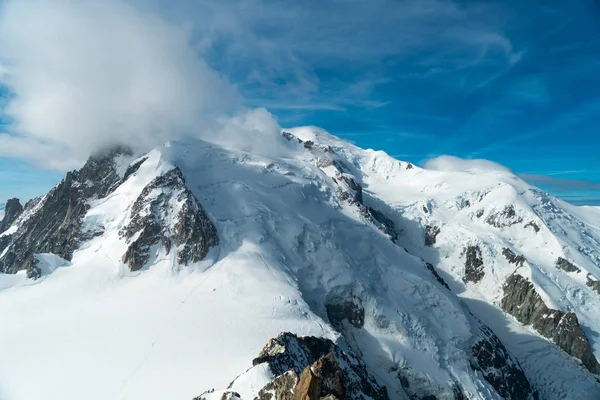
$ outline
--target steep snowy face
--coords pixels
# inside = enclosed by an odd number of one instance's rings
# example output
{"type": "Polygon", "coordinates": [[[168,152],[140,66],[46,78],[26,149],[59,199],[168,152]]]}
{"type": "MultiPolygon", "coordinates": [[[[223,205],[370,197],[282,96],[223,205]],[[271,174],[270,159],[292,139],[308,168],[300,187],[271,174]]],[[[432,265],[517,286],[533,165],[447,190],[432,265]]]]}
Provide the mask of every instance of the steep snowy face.
{"type": "Polygon", "coordinates": [[[9,238],[0,256],[0,309],[0,376],[1,398],[24,399],[49,396],[59,398],[190,399],[208,389],[200,398],[273,399],[307,395],[383,399],[507,399],[598,398],[600,386],[592,374],[597,330],[590,322],[594,315],[589,298],[581,298],[580,309],[564,307],[568,292],[553,290],[539,278],[544,270],[567,275],[591,296],[598,275],[589,259],[596,248],[587,212],[548,198],[552,207],[535,198],[542,195],[505,171],[461,173],[423,170],[379,152],[361,150],[320,130],[301,128],[281,135],[285,156],[267,158],[200,141],[176,142],[137,157],[124,150],[93,159],[42,198],[30,203],[2,236],[9,238]],[[569,228],[577,219],[589,232],[569,239],[556,233],[569,228]],[[515,304],[521,292],[528,294],[529,314],[515,304]],[[563,247],[570,240],[590,251],[563,247]],[[562,368],[559,375],[545,367],[549,362],[562,368]],[[539,252],[550,249],[556,252],[547,257],[539,252]],[[564,214],[549,210],[557,206],[564,214]]]}
{"type": "Polygon", "coordinates": [[[486,168],[463,171],[424,170],[394,159],[381,152],[359,149],[319,131],[303,128],[290,132],[315,143],[326,143],[342,162],[351,166],[361,185],[364,206],[385,216],[386,226],[396,232],[394,241],[410,253],[427,261],[474,313],[492,328],[516,355],[543,398],[579,397],[592,398],[599,396],[600,390],[594,375],[598,376],[600,318],[597,312],[600,306],[599,260],[600,236],[598,214],[594,208],[570,206],[528,185],[505,169],[486,168]],[[560,366],[560,373],[553,376],[544,367],[548,362],[560,366]],[[557,346],[550,346],[539,337],[548,339],[557,346]],[[584,387],[583,391],[574,396],[573,391],[584,387]]]}

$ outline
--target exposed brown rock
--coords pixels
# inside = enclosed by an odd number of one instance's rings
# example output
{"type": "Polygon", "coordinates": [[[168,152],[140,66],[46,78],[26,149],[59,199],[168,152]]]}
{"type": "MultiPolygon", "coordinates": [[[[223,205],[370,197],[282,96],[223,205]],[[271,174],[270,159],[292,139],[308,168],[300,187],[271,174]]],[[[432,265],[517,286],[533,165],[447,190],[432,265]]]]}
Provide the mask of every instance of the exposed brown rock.
{"type": "MultiPolygon", "coordinates": [[[[357,400],[368,398],[375,400],[390,400],[386,388],[379,385],[358,356],[350,352],[344,352],[334,343],[328,339],[312,337],[299,337],[290,333],[282,333],[277,338],[271,339],[255,360],[253,360],[253,365],[267,363],[274,376],[280,376],[287,373],[291,370],[299,377],[305,372],[307,366],[316,367],[312,369],[312,374],[317,374],[317,370],[326,371],[318,376],[326,376],[323,380],[326,389],[320,393],[322,397],[331,394],[340,393],[339,376],[336,371],[341,371],[343,375],[345,395],[339,399],[357,400]],[[336,364],[331,364],[332,357],[336,364]]],[[[304,377],[306,381],[310,377],[304,377]]]]}
{"type": "Polygon", "coordinates": [[[291,400],[294,394],[294,390],[298,382],[298,376],[294,370],[290,370],[276,378],[259,391],[258,400],[291,400]]]}
{"type": "Polygon", "coordinates": [[[306,367],[302,373],[294,390],[292,400],[318,400],[327,396],[335,396],[333,398],[344,399],[346,395],[345,380],[343,371],[340,368],[332,353],[330,353],[319,359],[311,365],[306,367]]]}

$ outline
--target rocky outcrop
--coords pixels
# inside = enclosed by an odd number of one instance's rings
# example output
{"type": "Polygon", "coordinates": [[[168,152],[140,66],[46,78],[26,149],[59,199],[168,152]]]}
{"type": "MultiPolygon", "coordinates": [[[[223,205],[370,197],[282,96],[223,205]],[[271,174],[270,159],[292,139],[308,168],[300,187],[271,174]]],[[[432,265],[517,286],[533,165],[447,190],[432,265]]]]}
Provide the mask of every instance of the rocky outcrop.
{"type": "MultiPolygon", "coordinates": [[[[590,274],[588,274],[586,278],[587,278],[587,282],[586,283],[588,287],[589,287],[597,293],[600,294],[600,280],[593,279],[594,277],[590,274]]],[[[0,252],[1,250],[1,245],[0,247],[0,252]]]]}
{"type": "Polygon", "coordinates": [[[574,264],[567,260],[562,257],[558,257],[557,261],[556,262],[556,267],[567,272],[581,272],[581,269],[574,265],[574,264]]]}
{"type": "Polygon", "coordinates": [[[2,254],[12,241],[13,237],[13,235],[3,235],[5,236],[0,236],[0,254],[2,254]]]}
{"type": "Polygon", "coordinates": [[[527,260],[526,259],[523,255],[518,255],[516,254],[508,248],[503,248],[502,253],[505,258],[510,262],[508,263],[514,264],[518,267],[522,267],[527,260]]]}
{"type": "Polygon", "coordinates": [[[206,256],[210,247],[218,245],[219,241],[216,230],[200,203],[186,186],[184,176],[179,168],[175,168],[156,178],[145,187],[131,208],[131,219],[129,224],[120,231],[121,236],[130,242],[129,247],[123,257],[123,262],[127,263],[132,271],[139,270],[148,262],[153,246],[161,244],[168,255],[173,247],[176,252],[178,264],[186,265],[203,260],[206,256]]]}
{"type": "Polygon", "coordinates": [[[523,222],[523,217],[518,216],[513,205],[507,205],[503,210],[489,215],[486,219],[485,222],[497,228],[507,227],[523,222]]]}
{"type": "Polygon", "coordinates": [[[327,398],[329,400],[342,400],[346,398],[346,386],[344,373],[335,359],[332,352],[320,358],[311,365],[306,367],[299,378],[291,400],[315,400],[327,398]]]}
{"type": "Polygon", "coordinates": [[[5,203],[4,212],[4,216],[0,223],[0,233],[1,233],[7,230],[19,216],[23,212],[23,207],[20,202],[18,198],[11,198],[5,203]]]}
{"type": "Polygon", "coordinates": [[[380,223],[380,229],[385,233],[390,236],[391,240],[396,243],[399,237],[398,229],[396,227],[394,222],[382,212],[373,208],[369,207],[368,210],[373,219],[380,223]]]}
{"type": "Polygon", "coordinates": [[[496,391],[503,399],[523,400],[530,399],[537,399],[537,394],[532,388],[528,380],[517,361],[510,355],[505,347],[489,328],[483,326],[482,330],[485,338],[475,343],[471,348],[474,358],[473,367],[481,372],[486,380],[496,391]]]}
{"type": "MultiPolygon", "coordinates": [[[[367,370],[365,365],[356,354],[342,351],[338,345],[328,339],[313,337],[299,337],[291,333],[282,333],[276,338],[270,340],[253,362],[254,367],[266,366],[274,378],[258,391],[253,400],[361,400],[365,399],[380,400],[389,400],[386,388],[379,385],[367,370]]],[[[244,381],[244,374],[232,381],[227,389],[221,392],[209,390],[193,400],[219,400],[240,395],[235,392],[238,380],[244,381]]]]}
{"type": "Polygon", "coordinates": [[[514,317],[521,323],[525,325],[532,325],[535,330],[543,336],[550,339],[567,353],[580,360],[585,367],[593,374],[600,375],[600,365],[594,355],[590,343],[579,325],[576,314],[548,308],[530,281],[520,275],[512,274],[503,286],[504,296],[501,302],[502,309],[514,317]]]}
{"type": "MultiPolygon", "coordinates": [[[[469,362],[472,369],[482,376],[495,392],[503,399],[516,400],[538,400],[538,395],[530,383],[517,360],[511,355],[491,329],[478,320],[480,333],[470,348],[469,362]]],[[[435,399],[441,398],[446,399],[465,400],[469,398],[465,393],[460,382],[456,381],[448,387],[447,385],[439,386],[437,382],[428,379],[424,380],[412,374],[408,365],[392,367],[391,372],[396,372],[402,387],[410,400],[435,399]],[[411,383],[415,380],[420,383],[416,386],[411,383]]]]}
{"type": "MultiPolygon", "coordinates": [[[[312,337],[299,337],[290,333],[282,333],[276,339],[271,339],[254,361],[253,366],[266,363],[274,376],[280,377],[291,371],[298,376],[298,383],[292,390],[294,396],[300,393],[299,388],[306,393],[306,388],[321,380],[319,396],[333,395],[337,397],[345,392],[339,399],[357,399],[371,398],[375,400],[385,400],[389,399],[386,389],[378,384],[357,355],[342,351],[339,346],[327,339],[312,337]],[[309,369],[314,377],[306,371],[307,367],[314,367],[309,369]],[[307,383],[300,386],[301,382],[307,383]]],[[[289,383],[293,381],[293,375],[285,378],[287,385],[279,384],[285,394],[289,389],[289,383]]],[[[284,398],[275,393],[275,399],[284,398]]]]}
{"type": "Polygon", "coordinates": [[[138,171],[141,166],[148,158],[149,157],[143,157],[139,159],[130,164],[125,173],[123,179],[123,181],[127,180],[133,174],[138,171]]]}
{"type": "Polygon", "coordinates": [[[262,400],[292,400],[295,393],[295,389],[298,382],[298,376],[294,370],[290,370],[277,377],[260,390],[257,397],[262,400]]]}
{"type": "Polygon", "coordinates": [[[115,165],[116,157],[130,155],[131,151],[121,148],[117,148],[99,155],[92,156],[80,170],[67,173],[66,177],[41,200],[36,201],[40,204],[26,204],[26,209],[35,208],[35,212],[22,222],[3,256],[0,260],[0,272],[15,273],[21,270],[29,270],[30,261],[35,253],[52,253],[70,261],[73,253],[81,241],[80,235],[82,220],[89,208],[88,203],[90,199],[106,197],[110,193],[122,182],[115,165]]]}
{"type": "Polygon", "coordinates": [[[480,246],[476,245],[474,246],[470,246],[466,249],[465,272],[463,279],[464,283],[470,282],[475,283],[479,282],[483,278],[485,274],[483,266],[484,264],[482,258],[480,246]]]}
{"type": "Polygon", "coordinates": [[[428,246],[432,246],[436,243],[437,237],[441,231],[440,227],[436,226],[427,225],[425,228],[425,245],[428,246]]]}
{"type": "Polygon", "coordinates": [[[432,264],[428,263],[425,263],[427,269],[432,273],[439,283],[447,289],[450,290],[449,286],[447,284],[444,280],[437,272],[432,264]]]}
{"type": "Polygon", "coordinates": [[[524,225],[525,228],[531,227],[537,234],[540,230],[540,228],[536,222],[532,221],[531,221],[524,225]]]}
{"type": "MultiPolygon", "coordinates": [[[[355,353],[342,351],[340,347],[328,339],[312,337],[299,337],[290,333],[282,333],[276,338],[270,340],[253,362],[254,367],[266,366],[273,376],[272,380],[259,390],[254,400],[285,400],[308,399],[321,400],[364,399],[385,400],[389,398],[386,388],[379,385],[369,373],[361,359],[355,353]]],[[[519,365],[489,328],[482,326],[479,338],[471,347],[471,367],[480,372],[493,389],[504,399],[513,400],[537,400],[537,396],[519,365]]],[[[236,395],[237,381],[244,382],[248,379],[244,374],[234,380],[224,392],[209,391],[195,399],[200,400],[209,400],[235,397],[222,397],[236,395]]],[[[458,382],[446,389],[445,393],[459,400],[467,398],[458,382]]],[[[421,394],[410,395],[412,399],[437,399],[436,395],[421,390],[421,394]]],[[[409,381],[401,373],[398,366],[398,377],[407,393],[411,394],[409,381]]],[[[432,387],[434,394],[436,389],[432,387]]]]}
{"type": "Polygon", "coordinates": [[[338,192],[338,196],[342,201],[346,201],[352,204],[356,204],[363,205],[362,189],[362,185],[358,184],[354,179],[354,178],[345,174],[340,174],[338,179],[334,180],[339,184],[338,192]],[[340,185],[340,181],[344,183],[340,185]]]}
{"type": "Polygon", "coordinates": [[[197,397],[196,397],[192,400],[205,400],[208,398],[212,399],[214,398],[217,400],[242,400],[240,394],[236,392],[232,391],[226,391],[222,393],[219,397],[213,397],[214,391],[215,390],[210,390],[197,397]]]}
{"type": "Polygon", "coordinates": [[[333,327],[340,331],[344,330],[344,324],[348,323],[356,328],[361,328],[364,326],[365,316],[365,310],[362,304],[362,300],[354,295],[351,300],[339,299],[334,299],[329,301],[326,305],[326,309],[327,315],[333,327]]]}
{"type": "Polygon", "coordinates": [[[38,266],[39,261],[33,255],[29,257],[28,257],[23,266],[23,270],[27,271],[26,272],[27,277],[31,279],[37,279],[41,277],[42,273],[41,269],[38,266]]]}

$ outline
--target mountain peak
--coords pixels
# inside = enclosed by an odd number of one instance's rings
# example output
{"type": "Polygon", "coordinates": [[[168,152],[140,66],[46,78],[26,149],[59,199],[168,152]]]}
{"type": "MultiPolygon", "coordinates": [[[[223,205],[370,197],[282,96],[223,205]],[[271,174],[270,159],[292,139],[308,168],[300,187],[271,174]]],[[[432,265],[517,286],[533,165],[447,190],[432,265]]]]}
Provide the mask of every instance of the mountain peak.
{"type": "Polygon", "coordinates": [[[597,363],[599,343],[600,219],[596,211],[567,205],[506,173],[426,170],[376,151],[364,150],[312,127],[282,132],[292,153],[270,157],[191,139],[141,154],[115,150],[91,159],[42,198],[28,203],[0,238],[0,309],[6,329],[0,329],[0,352],[10,369],[0,369],[0,374],[16,382],[11,390],[25,398],[41,397],[43,390],[18,380],[35,374],[45,392],[59,393],[62,399],[80,398],[84,392],[93,398],[192,398],[210,387],[200,398],[267,399],[284,392],[362,398],[419,399],[521,399],[598,398],[597,363]],[[47,367],[46,359],[59,360],[63,368],[57,373],[47,367]],[[70,327],[68,335],[55,329],[54,319],[70,327]],[[88,390],[100,376],[105,384],[92,394],[88,390]],[[36,340],[22,340],[29,332],[36,332],[36,340]],[[26,332],[20,329],[26,316],[26,332]]]}

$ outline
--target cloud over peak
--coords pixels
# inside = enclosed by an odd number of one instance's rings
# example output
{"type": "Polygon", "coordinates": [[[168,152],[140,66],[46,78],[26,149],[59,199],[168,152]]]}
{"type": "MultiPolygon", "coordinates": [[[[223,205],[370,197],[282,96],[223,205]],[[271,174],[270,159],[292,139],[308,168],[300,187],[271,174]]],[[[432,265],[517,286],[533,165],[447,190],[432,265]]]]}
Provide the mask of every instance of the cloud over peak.
{"type": "Polygon", "coordinates": [[[463,159],[458,157],[446,155],[442,155],[428,160],[424,163],[424,168],[431,170],[457,172],[480,171],[492,171],[513,173],[510,169],[490,160],[480,159],[463,159]]]}
{"type": "MultiPolygon", "coordinates": [[[[32,0],[5,2],[0,18],[0,51],[2,82],[11,94],[3,111],[10,124],[10,134],[0,134],[0,156],[15,155],[32,159],[30,148],[39,148],[38,155],[62,157],[71,150],[75,154],[88,153],[100,147],[120,143],[151,146],[177,136],[187,135],[208,127],[221,115],[240,103],[235,88],[206,64],[190,44],[189,30],[169,23],[155,14],[142,10],[120,0],[107,0],[100,2],[65,0],[32,0]]],[[[51,167],[62,167],[56,163],[50,163],[51,167]]]]}

